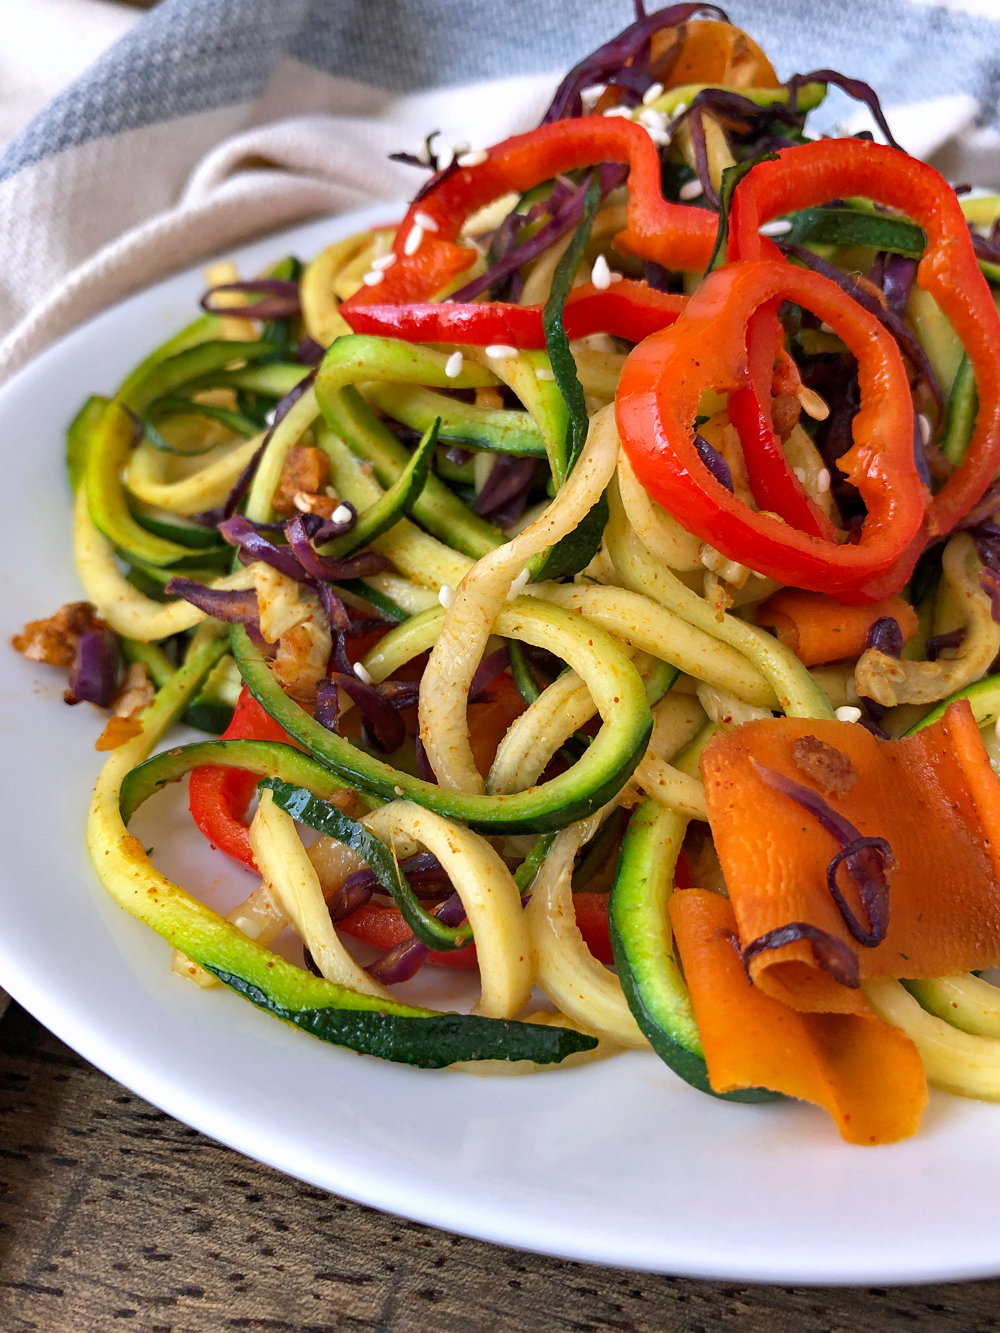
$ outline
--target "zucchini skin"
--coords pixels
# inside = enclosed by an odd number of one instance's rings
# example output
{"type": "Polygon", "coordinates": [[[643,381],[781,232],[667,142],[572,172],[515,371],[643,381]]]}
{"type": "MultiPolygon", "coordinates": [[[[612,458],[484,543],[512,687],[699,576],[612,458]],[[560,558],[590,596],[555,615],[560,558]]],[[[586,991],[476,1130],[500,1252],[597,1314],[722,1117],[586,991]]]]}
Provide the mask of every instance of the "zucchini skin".
{"type": "Polygon", "coordinates": [[[910,736],[939,720],[949,705],[963,699],[967,699],[972,709],[977,725],[981,728],[1000,719],[1000,673],[975,682],[955,692],[933,707],[926,716],[908,730],[905,735],[910,736]]]}
{"type": "Polygon", "coordinates": [[[688,993],[675,956],[666,913],[666,903],[672,891],[673,870],[687,823],[685,817],[649,799],[633,811],[623,842],[608,911],[609,934],[622,988],[633,1016],[658,1056],[682,1079],[696,1089],[723,1100],[744,1103],[762,1103],[780,1099],[780,1095],[761,1088],[742,1089],[721,1095],[712,1088],[688,993]]]}
{"type": "Polygon", "coordinates": [[[344,784],[320,763],[293,747],[280,742],[253,740],[231,739],[197,742],[160,752],[133,768],[122,782],[119,806],[123,822],[127,825],[137,809],[149,798],[168,784],[177,781],[196,768],[209,765],[240,768],[266,778],[275,778],[305,789],[322,800],[342,790],[344,784]]]}
{"type": "MultiPolygon", "coordinates": [[[[572,1053],[594,1049],[597,1039],[571,1029],[432,1011],[356,993],[305,972],[251,940],[230,923],[157,872],[110,802],[116,785],[101,774],[88,830],[88,845],[97,871],[108,892],[120,905],[252,1004],[320,1039],[397,1062],[435,1069],[463,1060],[496,1059],[556,1063],[572,1053]]],[[[329,787],[330,775],[291,747],[269,742],[219,742],[174,748],[131,770],[122,783],[117,803],[127,817],[162,785],[201,763],[241,757],[246,767],[254,754],[263,763],[268,749],[318,770],[329,787]]],[[[159,694],[149,733],[130,743],[138,754],[179,714],[225,646],[221,642],[201,652],[195,661],[181,668],[159,694]]],[[[121,752],[114,752],[105,769],[110,772],[123,761],[121,752]]]]}
{"type": "Polygon", "coordinates": [[[472,1015],[403,1009],[392,1013],[351,1007],[346,1001],[342,1007],[290,1008],[241,976],[206,963],[206,969],[250,1003],[324,1041],[384,1059],[430,1069],[442,1068],[456,1062],[487,1059],[530,1060],[539,1064],[558,1063],[568,1055],[597,1047],[596,1039],[575,1030],[472,1015]]]}
{"type": "Polygon", "coordinates": [[[523,411],[481,408],[416,385],[395,385],[372,382],[365,386],[364,397],[392,418],[413,429],[425,431],[437,416],[441,421],[440,436],[442,440],[461,442],[475,448],[525,456],[546,457],[545,444],[530,414],[523,411]]]}
{"type": "MultiPolygon", "coordinates": [[[[508,795],[480,795],[449,791],[415,777],[366,754],[323,727],[282,691],[264,658],[240,625],[233,625],[231,636],[232,652],[246,686],[265,710],[345,785],[388,800],[403,796],[443,815],[466,823],[472,831],[488,833],[539,833],[555,831],[596,811],[622,789],[644,753],[653,724],[640,676],[622,654],[625,668],[616,715],[602,727],[612,732],[615,744],[601,747],[598,738],[574,768],[536,789],[508,795]]],[[[540,602],[525,612],[525,618],[547,619],[546,612],[554,610],[540,602]]],[[[602,632],[589,625],[585,633],[588,641],[606,639],[602,632]]],[[[572,626],[571,616],[555,617],[572,626]]],[[[607,650],[618,653],[607,639],[607,650]]]]}

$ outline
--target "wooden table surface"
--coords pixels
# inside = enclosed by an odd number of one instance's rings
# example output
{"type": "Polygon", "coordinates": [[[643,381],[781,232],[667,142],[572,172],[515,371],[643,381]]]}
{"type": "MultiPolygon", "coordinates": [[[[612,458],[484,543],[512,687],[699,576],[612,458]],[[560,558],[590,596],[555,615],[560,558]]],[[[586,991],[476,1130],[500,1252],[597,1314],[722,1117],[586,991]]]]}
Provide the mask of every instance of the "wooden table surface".
{"type": "Polygon", "coordinates": [[[1000,1281],[904,1288],[828,1289],[766,1287],[655,1276],[550,1259],[455,1236],[367,1209],[280,1175],[185,1127],[131,1094],[81,1059],[14,1004],[0,1023],[0,1333],[102,1333],[127,1328],[139,1333],[365,1333],[571,1333],[729,1333],[894,1333],[898,1330],[977,1333],[1000,1329],[1000,1281]]]}

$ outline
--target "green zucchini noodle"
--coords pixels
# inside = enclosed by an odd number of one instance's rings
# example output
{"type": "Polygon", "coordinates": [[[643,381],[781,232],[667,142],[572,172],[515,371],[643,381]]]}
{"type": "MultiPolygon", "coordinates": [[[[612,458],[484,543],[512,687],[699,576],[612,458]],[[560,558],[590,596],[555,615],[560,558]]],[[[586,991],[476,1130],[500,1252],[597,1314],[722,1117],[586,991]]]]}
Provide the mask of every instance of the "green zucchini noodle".
{"type": "Polygon", "coordinates": [[[455,791],[484,791],[484,781],[475,767],[469,743],[465,712],[469,686],[488,639],[490,629],[513,585],[534,558],[572,531],[600,498],[611,477],[617,459],[618,443],[612,408],[605,408],[593,419],[585,450],[572,474],[543,515],[506,545],[482,559],[458,587],[432,652],[421,684],[420,731],[422,742],[440,785],[455,791]]]}
{"type": "MultiPolygon", "coordinates": [[[[983,452],[984,361],[911,272],[932,234],[863,192],[761,220],[795,263],[842,302],[906,299],[873,344],[902,345],[913,403],[870,402],[870,369],[812,309],[768,295],[774,354],[760,360],[762,322],[734,325],[736,370],[686,357],[734,288],[774,273],[779,259],[737,259],[753,186],[808,152],[866,153],[876,145],[809,144],[803,119],[826,85],[782,86],[757,45],[739,33],[742,66],[719,86],[698,82],[635,93],[613,79],[596,110],[507,143],[511,162],[544,141],[555,158],[579,139],[583,162],[464,219],[456,202],[510,183],[486,149],[434,175],[404,231],[382,226],[335,242],[304,264],[290,255],[245,282],[231,262],[212,267],[204,314],[145,358],[111,397],[90,396],[67,431],[75,561],[85,597],[15,639],[20,652],[71,671],[68,702],[89,701],[109,713],[97,747],[109,751],[87,818],[87,850],[112,899],[164,939],[176,975],[210,992],[223,984],[268,1014],[333,1044],[422,1067],[519,1074],[641,1050],[705,1093],[762,1102],[787,1086],[724,1079],[713,1062],[712,1003],[732,1027],[743,1003],[776,1005],[755,955],[811,947],[844,1008],[902,1030],[932,1083],[962,1095],[1000,1101],[1000,991],[979,975],[852,977],[842,953],[865,963],[892,792],[857,832],[838,806],[861,776],[853,755],[917,754],[970,711],[983,742],[965,804],[983,811],[1000,757],[1000,503],[993,490],[949,526],[929,526],[940,490],[983,452]],[[127,825],[144,801],[185,778],[193,821],[213,846],[256,876],[224,916],[159,871],[127,825]],[[907,424],[899,479],[837,467],[879,414],[913,424],[924,456],[922,512],[888,556],[878,544],[917,481],[907,424]],[[815,921],[792,918],[784,944],[746,926],[752,911],[783,907],[813,887],[798,858],[806,840],[831,839],[815,921]],[[697,901],[733,924],[711,988],[680,920],[697,901]],[[448,1013],[401,998],[442,988],[447,965],[479,975],[471,1013],[448,1013]],[[706,254],[676,268],[650,222],[680,206],[706,254]],[[630,146],[617,157],[591,156],[593,127],[630,146]],[[847,881],[869,917],[868,933],[842,904],[847,881]],[[754,764],[775,805],[739,785],[754,764]],[[783,742],[789,773],[756,761],[783,742]],[[663,196],[643,201],[637,182],[648,168],[663,196]],[[208,738],[175,744],[178,722],[208,738]],[[786,135],[780,159],[761,149],[786,135]],[[875,477],[889,518],[874,510],[875,477]]],[[[980,254],[993,251],[1000,198],[962,202],[980,254]]],[[[880,888],[898,904],[899,837],[880,888]]],[[[982,279],[1000,286],[1000,258],[980,263],[982,279]]],[[[525,157],[510,179],[533,179],[525,157]]]]}

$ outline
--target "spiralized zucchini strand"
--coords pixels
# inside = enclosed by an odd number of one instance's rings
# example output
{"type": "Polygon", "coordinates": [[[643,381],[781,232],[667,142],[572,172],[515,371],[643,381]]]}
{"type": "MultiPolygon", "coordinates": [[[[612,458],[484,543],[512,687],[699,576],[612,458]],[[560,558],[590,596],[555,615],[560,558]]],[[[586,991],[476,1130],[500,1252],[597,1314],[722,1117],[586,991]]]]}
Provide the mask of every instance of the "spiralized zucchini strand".
{"type": "Polygon", "coordinates": [[[941,1019],[925,1011],[898,980],[868,979],[862,984],[865,994],[879,1014],[888,1022],[902,1029],[918,1048],[929,1082],[956,1095],[1000,1102],[1000,1040],[959,1031],[941,1019]]]}
{"type": "Polygon", "coordinates": [[[165,480],[173,459],[144,442],[135,448],[125,472],[125,484],[128,491],[138,499],[182,516],[195,514],[223,505],[237,480],[265,438],[262,433],[256,437],[216,451],[220,456],[206,456],[203,466],[191,475],[173,481],[165,480]]]}
{"type": "Polygon", "coordinates": [[[282,471],[289,453],[320,413],[314,389],[310,388],[295,402],[276,428],[259,463],[248,493],[245,509],[246,515],[252,522],[267,522],[273,517],[272,500],[281,480],[282,471]]]}
{"type": "Polygon", "coordinates": [[[648,493],[636,477],[626,454],[622,451],[619,456],[617,475],[622,503],[629,522],[639,538],[654,556],[669,568],[682,571],[691,571],[701,567],[701,539],[684,529],[676,519],[651,499],[648,493]]]}
{"type": "Polygon", "coordinates": [[[349,954],[333,926],[317,873],[302,844],[292,818],[274,802],[272,793],[266,789],[261,792],[259,807],[249,828],[249,837],[255,860],[270,891],[280,902],[322,974],[327,980],[362,993],[388,998],[389,992],[369,975],[349,954]]]}
{"type": "MultiPolygon", "coordinates": [[[[372,549],[390,559],[398,571],[421,586],[437,590],[444,586],[456,587],[474,564],[473,560],[423,531],[408,519],[403,519],[369,544],[372,549]]],[[[325,423],[317,422],[314,427],[317,445],[325,450],[331,462],[331,480],[339,498],[352,504],[359,513],[376,503],[385,492],[370,471],[363,471],[363,464],[348,447],[325,423]]]]}
{"type": "Polygon", "coordinates": [[[718,619],[714,608],[685,585],[668,569],[656,561],[629,526],[616,482],[608,488],[610,519],[606,531],[608,550],[623,584],[634,591],[642,593],[698,628],[741,652],[773,686],[780,707],[787,715],[816,718],[833,718],[833,711],[825,695],[797,658],[775,638],[731,615],[723,613],[718,619]]]}
{"type": "MultiPolygon", "coordinates": [[[[196,626],[206,619],[205,613],[181,598],[165,603],[147,597],[136,589],[123,575],[115,557],[114,547],[97,528],[90,516],[85,491],[81,488],[77,494],[74,513],[74,545],[77,570],[88,599],[93,603],[99,616],[119,635],[144,642],[158,641],[196,626]]],[[[252,587],[252,579],[242,570],[214,581],[211,586],[231,589],[252,587]]]]}
{"type": "Polygon", "coordinates": [[[741,652],[641,593],[625,589],[589,584],[560,584],[546,582],[530,586],[530,594],[570,610],[580,611],[585,618],[633,646],[648,652],[700,680],[729,691],[748,703],[764,707],[777,707],[778,701],[774,690],[762,674],[741,652]]]}
{"type": "Polygon", "coordinates": [[[576,922],[571,883],[574,859],[580,847],[593,836],[608,808],[593,817],[570,826],[558,834],[533,885],[532,895],[526,913],[535,950],[537,984],[551,1001],[571,1019],[625,1047],[642,1048],[649,1045],[631,1013],[617,976],[596,960],[585,943],[576,922]]]}
{"type": "Polygon", "coordinates": [[[534,969],[530,938],[518,890],[505,863],[486,839],[410,801],[397,801],[380,808],[365,821],[373,833],[392,846],[403,838],[422,845],[437,857],[459,895],[473,930],[482,982],[482,996],[472,1011],[485,1017],[512,1018],[524,1007],[530,995],[534,969]]]}
{"type": "Polygon", "coordinates": [[[481,793],[486,789],[471,755],[466,714],[469,687],[493,624],[515,580],[532,558],[574,529],[595,504],[612,477],[619,447],[612,408],[606,408],[592,419],[586,446],[573,471],[545,513],[511,542],[482,558],[463,580],[448,611],[420,685],[420,735],[440,785],[448,790],[481,793]]]}

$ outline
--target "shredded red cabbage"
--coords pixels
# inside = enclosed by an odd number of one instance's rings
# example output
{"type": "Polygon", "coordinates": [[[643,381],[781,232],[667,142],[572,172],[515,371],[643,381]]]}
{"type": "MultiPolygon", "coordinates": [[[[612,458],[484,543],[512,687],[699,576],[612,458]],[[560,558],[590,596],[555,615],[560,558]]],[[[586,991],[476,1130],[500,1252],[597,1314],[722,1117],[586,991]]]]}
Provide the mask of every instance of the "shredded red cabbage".
{"type": "Polygon", "coordinates": [[[899,319],[903,320],[919,261],[915,258],[888,252],[885,257],[881,284],[889,310],[899,319]]]}
{"type": "Polygon", "coordinates": [[[200,301],[201,308],[209,314],[219,317],[235,317],[269,322],[298,317],[301,313],[298,282],[265,278],[217,285],[205,292],[200,301]],[[213,304],[213,299],[218,293],[263,294],[266,299],[251,305],[240,305],[229,307],[218,307],[213,304]]]}
{"type": "Polygon", "coordinates": [[[866,104],[889,145],[901,152],[905,152],[892,135],[882,110],[878,96],[870,85],[860,80],[849,78],[832,69],[822,69],[803,74],[794,75],[785,83],[789,93],[789,112],[797,113],[798,92],[800,88],[810,83],[833,84],[852,98],[866,104]]]}
{"type": "Polygon", "coordinates": [[[903,352],[913,361],[935,398],[940,415],[944,410],[943,397],[935,374],[920,342],[900,318],[889,310],[883,309],[880,303],[860,288],[854,278],[821,259],[803,246],[777,241],[778,248],[814,271],[828,278],[871,314],[893,335],[903,352]]]}
{"type": "Polygon", "coordinates": [[[581,94],[584,89],[602,83],[615,84],[623,89],[625,103],[635,105],[654,80],[645,70],[649,59],[651,37],[662,29],[679,26],[697,15],[729,22],[726,13],[714,4],[673,4],[650,15],[643,14],[614,38],[597,49],[576,65],[563,80],[541,122],[545,124],[567,118],[580,116],[583,110],[581,94]]]}
{"type": "Polygon", "coordinates": [[[694,436],[694,444],[701,460],[719,483],[732,493],[734,489],[731,471],[728,464],[719,452],[703,437],[696,432],[694,436]]]}
{"type": "MultiPolygon", "coordinates": [[[[385,953],[366,968],[371,976],[386,985],[392,985],[412,978],[426,960],[432,950],[412,936],[385,953]]],[[[466,920],[466,913],[459,894],[455,891],[442,905],[436,914],[439,921],[448,926],[459,926],[466,920]]]]}
{"type": "Polygon", "coordinates": [[[961,626],[951,631],[929,637],[926,646],[926,658],[930,661],[937,661],[942,650],[961,647],[967,636],[967,626],[961,626]]]}
{"type": "Polygon", "coordinates": [[[308,335],[303,335],[298,344],[296,354],[296,360],[301,364],[316,366],[323,360],[327,349],[321,344],[308,335]]]}
{"type": "Polygon", "coordinates": [[[804,922],[794,922],[774,929],[752,941],[742,951],[744,966],[748,968],[749,962],[760,953],[766,952],[800,940],[806,940],[811,944],[817,964],[837,982],[852,989],[860,987],[860,971],[857,957],[847,944],[819,928],[804,922]]]}
{"type": "Polygon", "coordinates": [[[890,657],[899,658],[902,652],[903,644],[903,636],[898,621],[892,617],[880,617],[870,627],[865,638],[865,648],[877,650],[890,657]]]}
{"type": "Polygon", "coordinates": [[[469,689],[469,701],[474,702],[509,665],[510,661],[509,647],[504,646],[482,660],[473,677],[469,689]]]}
{"type": "Polygon", "coordinates": [[[517,511],[505,526],[517,521],[524,509],[537,468],[536,458],[513,455],[499,454],[496,459],[482,490],[473,504],[473,509],[476,514],[495,522],[494,515],[515,507],[517,511]]]}
{"type": "Polygon", "coordinates": [[[984,566],[981,571],[980,584],[981,588],[991,599],[991,613],[993,621],[1000,624],[1000,574],[988,566],[984,566]]]}
{"type": "Polygon", "coordinates": [[[164,590],[166,594],[180,597],[215,618],[224,622],[259,626],[259,612],[257,595],[255,589],[233,590],[213,589],[195,581],[180,577],[173,577],[166,584],[164,590]]]}
{"type": "Polygon", "coordinates": [[[768,786],[793,800],[815,818],[825,830],[842,845],[826,869],[828,886],[850,934],[865,947],[874,947],[884,939],[889,924],[889,902],[886,872],[894,867],[895,861],[889,842],[879,837],[867,837],[837,811],[816,791],[751,759],[755,772],[768,786]],[[869,923],[867,929],[860,923],[845,901],[836,883],[836,871],[842,860],[855,884],[869,923]]]}
{"type": "Polygon", "coordinates": [[[90,702],[105,708],[109,706],[117,686],[120,668],[120,654],[117,636],[109,630],[96,630],[81,635],[77,642],[74,661],[69,678],[69,688],[64,696],[67,703],[90,702]]]}
{"type": "MultiPolygon", "coordinates": [[[[535,259],[557,240],[578,225],[583,216],[585,194],[593,175],[589,171],[578,187],[557,205],[553,203],[550,219],[531,238],[520,245],[516,245],[483,274],[473,280],[447,298],[449,302],[462,303],[472,301],[503,278],[512,274],[524,264],[535,259]]],[[[628,168],[615,164],[604,164],[599,168],[602,197],[627,179],[628,168]]],[[[558,197],[554,191],[550,199],[558,197]]]]}

